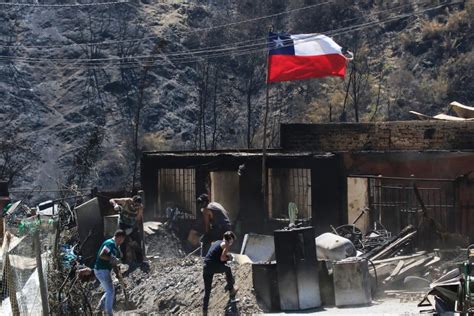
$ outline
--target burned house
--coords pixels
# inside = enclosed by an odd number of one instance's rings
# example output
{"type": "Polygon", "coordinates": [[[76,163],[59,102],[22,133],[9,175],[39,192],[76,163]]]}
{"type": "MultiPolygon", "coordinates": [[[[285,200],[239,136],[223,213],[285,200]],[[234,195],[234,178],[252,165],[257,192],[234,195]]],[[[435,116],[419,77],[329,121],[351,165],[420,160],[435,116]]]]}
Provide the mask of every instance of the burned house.
{"type": "Polygon", "coordinates": [[[423,207],[433,219],[447,231],[462,234],[474,240],[474,232],[468,229],[474,222],[474,158],[474,122],[417,121],[397,122],[306,124],[282,124],[280,134],[280,148],[269,150],[267,156],[267,192],[268,210],[264,209],[264,197],[262,193],[262,152],[257,150],[202,151],[196,152],[144,152],[142,159],[142,184],[145,194],[145,217],[149,219],[161,219],[178,210],[181,218],[194,220],[200,215],[195,202],[196,196],[207,191],[213,200],[218,201],[226,207],[235,223],[237,232],[267,233],[288,224],[288,202],[294,202],[298,208],[298,219],[312,223],[317,232],[323,232],[342,224],[351,223],[358,218],[357,226],[367,231],[376,221],[395,233],[410,223],[415,224],[418,220],[417,213],[423,207]]]}

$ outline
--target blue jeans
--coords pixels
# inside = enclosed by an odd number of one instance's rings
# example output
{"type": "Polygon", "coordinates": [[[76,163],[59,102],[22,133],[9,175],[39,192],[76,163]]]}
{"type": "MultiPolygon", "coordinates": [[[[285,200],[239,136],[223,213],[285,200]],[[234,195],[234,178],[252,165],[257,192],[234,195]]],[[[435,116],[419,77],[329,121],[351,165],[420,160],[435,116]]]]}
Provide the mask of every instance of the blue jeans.
{"type": "Polygon", "coordinates": [[[94,269],[95,276],[99,281],[102,287],[104,288],[105,292],[100,300],[99,304],[99,308],[105,310],[106,314],[109,316],[113,315],[113,305],[114,301],[115,291],[112,280],[110,270],[104,269],[99,269],[101,270],[94,269]]]}

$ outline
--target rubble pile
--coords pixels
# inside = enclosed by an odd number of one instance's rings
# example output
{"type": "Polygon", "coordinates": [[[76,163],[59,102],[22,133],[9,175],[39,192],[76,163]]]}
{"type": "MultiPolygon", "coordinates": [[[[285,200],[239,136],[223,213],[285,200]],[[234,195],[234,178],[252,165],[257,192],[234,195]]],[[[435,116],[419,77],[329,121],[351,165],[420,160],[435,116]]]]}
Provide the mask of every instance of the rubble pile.
{"type": "Polygon", "coordinates": [[[370,260],[372,264],[370,273],[378,278],[378,286],[382,289],[395,289],[414,290],[425,289],[429,287],[430,283],[437,279],[451,269],[456,266],[456,257],[450,251],[450,255],[446,255],[446,250],[442,255],[439,250],[429,251],[415,251],[417,229],[410,225],[405,228],[396,236],[383,242],[378,246],[361,256],[370,260]]]}
{"type": "MultiPolygon", "coordinates": [[[[202,259],[198,256],[185,256],[184,248],[180,240],[168,226],[160,224],[150,225],[145,225],[148,262],[138,265],[124,266],[123,272],[128,302],[126,300],[123,289],[116,279],[116,311],[127,311],[144,314],[157,313],[201,313],[204,288],[202,277],[202,259]]],[[[224,275],[215,274],[209,309],[209,314],[231,314],[240,313],[249,314],[258,313],[262,311],[258,306],[253,290],[252,279],[252,269],[250,264],[240,265],[235,262],[231,263],[236,283],[239,287],[238,297],[239,301],[233,304],[228,301],[228,294],[224,289],[226,283],[224,275]]],[[[97,281],[91,284],[93,296],[91,305],[96,306],[103,292],[97,281]]]]}
{"type": "Polygon", "coordinates": [[[155,222],[148,223],[144,223],[145,236],[146,246],[146,252],[147,256],[153,259],[170,258],[177,258],[185,256],[185,249],[184,249],[181,241],[175,234],[172,230],[167,227],[167,225],[155,222]]]}
{"type": "MultiPolygon", "coordinates": [[[[152,312],[167,313],[201,313],[204,288],[202,278],[202,266],[201,259],[197,257],[190,257],[185,259],[176,258],[163,259],[150,263],[150,271],[148,272],[138,269],[130,273],[126,279],[127,286],[129,290],[129,298],[136,308],[134,312],[147,314],[152,312]]],[[[261,312],[252,289],[251,264],[240,265],[232,264],[233,273],[239,289],[238,295],[239,301],[235,305],[229,302],[227,292],[223,289],[226,283],[224,275],[215,274],[209,309],[210,314],[240,313],[249,314],[261,312]]],[[[118,300],[123,300],[123,296],[117,296],[118,300]]],[[[121,294],[120,289],[116,292],[121,294]]]]}

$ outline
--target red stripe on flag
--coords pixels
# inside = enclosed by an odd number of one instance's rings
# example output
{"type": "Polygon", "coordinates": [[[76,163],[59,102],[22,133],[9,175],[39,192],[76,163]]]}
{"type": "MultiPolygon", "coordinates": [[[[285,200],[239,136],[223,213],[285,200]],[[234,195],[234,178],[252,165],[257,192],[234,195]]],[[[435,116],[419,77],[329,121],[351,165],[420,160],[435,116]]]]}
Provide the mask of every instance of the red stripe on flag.
{"type": "Polygon", "coordinates": [[[267,82],[278,82],[328,76],[335,76],[344,77],[346,68],[346,58],[339,54],[327,54],[329,55],[309,56],[279,55],[269,55],[268,72],[268,78],[267,82]]]}

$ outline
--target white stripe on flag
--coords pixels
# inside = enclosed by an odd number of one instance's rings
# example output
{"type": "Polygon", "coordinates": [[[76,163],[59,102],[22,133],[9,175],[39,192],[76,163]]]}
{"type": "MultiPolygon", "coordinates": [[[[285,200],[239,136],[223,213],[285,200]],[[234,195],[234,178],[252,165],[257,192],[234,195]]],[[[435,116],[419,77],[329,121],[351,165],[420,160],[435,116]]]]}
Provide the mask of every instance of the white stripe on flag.
{"type": "Polygon", "coordinates": [[[318,34],[299,34],[295,35],[290,35],[294,42],[295,56],[314,56],[332,54],[342,54],[342,47],[337,44],[330,38],[324,35],[318,34]]]}

